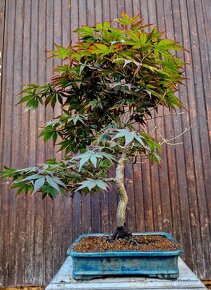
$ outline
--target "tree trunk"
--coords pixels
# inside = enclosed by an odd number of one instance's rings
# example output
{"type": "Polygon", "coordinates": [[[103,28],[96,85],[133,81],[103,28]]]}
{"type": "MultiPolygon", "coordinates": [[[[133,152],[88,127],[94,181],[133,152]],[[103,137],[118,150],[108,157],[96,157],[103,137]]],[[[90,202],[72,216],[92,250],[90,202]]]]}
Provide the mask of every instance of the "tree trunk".
{"type": "Polygon", "coordinates": [[[116,219],[117,227],[122,227],[125,225],[126,219],[126,211],[128,200],[128,198],[124,183],[124,174],[125,164],[127,160],[124,154],[123,154],[121,158],[119,159],[118,164],[116,170],[116,176],[115,181],[116,179],[117,188],[119,196],[119,203],[118,203],[116,219]]]}

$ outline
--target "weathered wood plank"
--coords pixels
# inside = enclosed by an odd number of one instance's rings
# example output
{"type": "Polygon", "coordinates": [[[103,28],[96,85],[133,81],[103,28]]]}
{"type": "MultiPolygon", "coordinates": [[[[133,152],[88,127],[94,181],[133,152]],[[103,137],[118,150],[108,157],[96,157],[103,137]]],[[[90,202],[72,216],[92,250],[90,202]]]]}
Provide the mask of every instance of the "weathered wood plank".
{"type": "MultiPolygon", "coordinates": [[[[162,210],[161,193],[162,189],[159,180],[159,166],[154,166],[152,167],[151,168],[151,178],[152,182],[151,185],[153,204],[154,227],[155,230],[160,231],[162,228],[162,220],[163,222],[162,210]]],[[[148,1],[144,0],[146,1],[141,1],[141,11],[143,11],[142,17],[146,18],[146,22],[156,25],[157,21],[156,8],[155,1],[153,0],[148,1]]],[[[158,137],[157,130],[155,130],[157,121],[155,118],[149,125],[149,129],[152,133],[153,129],[155,132],[155,137],[158,137]]],[[[156,117],[156,115],[153,116],[156,117]]]]}
{"type": "MultiPolygon", "coordinates": [[[[8,24],[7,32],[10,36],[10,39],[8,36],[7,49],[5,52],[7,56],[5,71],[7,78],[3,94],[5,118],[4,116],[4,133],[2,151],[3,149],[3,164],[11,166],[12,164],[12,133],[14,121],[13,118],[13,114],[14,102],[13,98],[14,94],[14,76],[13,72],[14,62],[14,44],[15,22],[15,8],[16,4],[14,0],[13,2],[7,3],[7,26],[8,24]],[[7,98],[4,97],[7,93],[7,98]]],[[[6,195],[3,200],[6,212],[5,213],[4,227],[5,229],[3,237],[4,239],[4,254],[11,263],[5,264],[3,258],[3,265],[5,265],[4,271],[4,275],[5,281],[11,282],[11,272],[15,263],[14,255],[11,254],[14,252],[15,222],[16,206],[15,201],[14,192],[8,191],[6,195]]]]}
{"type": "MultiPolygon", "coordinates": [[[[54,199],[53,204],[52,229],[52,240],[53,262],[53,268],[55,272],[59,267],[59,260],[64,260],[64,254],[61,250],[62,246],[60,240],[63,240],[63,221],[64,209],[63,196],[58,196],[54,199]]],[[[54,44],[59,46],[62,42],[63,35],[62,32],[62,1],[58,0],[54,0],[53,29],[54,44]]],[[[54,147],[54,155],[57,160],[61,160],[62,156],[62,152],[60,151],[58,152],[60,146],[56,144],[54,147]]],[[[54,110],[54,117],[60,115],[62,111],[59,104],[56,104],[54,110]]],[[[54,59],[53,64],[54,68],[55,67],[62,64],[62,61],[59,59],[54,59]]],[[[54,45],[54,49],[56,48],[54,45]]]]}
{"type": "MultiPolygon", "coordinates": [[[[201,86],[203,90],[205,117],[204,123],[207,127],[207,133],[205,130],[204,134],[207,136],[201,138],[202,142],[202,148],[208,148],[205,150],[202,149],[204,157],[203,156],[204,164],[203,163],[204,170],[204,174],[206,193],[207,217],[207,221],[211,220],[211,210],[209,210],[211,205],[211,197],[210,193],[211,183],[211,174],[210,170],[211,156],[211,147],[209,146],[211,141],[211,93],[210,78],[211,80],[211,71],[209,61],[209,53],[208,46],[211,42],[211,41],[206,42],[206,28],[203,15],[203,8],[201,4],[194,0],[197,26],[198,45],[201,75],[201,79],[202,83],[201,86]],[[206,145],[204,143],[206,139],[206,145]]],[[[208,222],[207,226],[209,227],[209,231],[211,234],[211,223],[208,222]]],[[[209,26],[208,29],[209,32],[209,26]]]]}
{"type": "MultiPolygon", "coordinates": [[[[45,145],[36,138],[44,123],[60,112],[59,106],[54,112],[49,108],[40,108],[38,112],[24,112],[24,106],[14,107],[18,99],[17,95],[23,84],[31,82],[45,83],[53,73],[53,67],[61,62],[46,58],[46,49],[50,50],[54,48],[54,43],[68,45],[71,41],[76,42],[76,34],[72,33],[80,24],[91,24],[119,17],[124,10],[131,15],[140,13],[148,22],[156,24],[171,38],[182,43],[191,53],[178,52],[180,57],[190,64],[185,66],[186,83],[187,87],[179,86],[178,94],[188,109],[188,113],[155,119],[149,123],[148,130],[152,131],[156,124],[163,136],[169,138],[176,136],[186,129],[191,127],[178,141],[184,143],[175,147],[165,147],[162,154],[163,158],[161,166],[150,167],[148,163],[127,165],[126,175],[129,198],[128,222],[131,230],[160,230],[172,232],[182,244],[185,250],[184,259],[200,278],[211,278],[211,268],[206,266],[211,263],[210,233],[211,201],[210,189],[211,185],[211,91],[210,70],[211,52],[210,47],[211,24],[209,0],[176,0],[172,1],[140,0],[66,0],[62,1],[20,0],[0,1],[0,49],[2,53],[1,110],[0,155],[2,164],[19,168],[39,163],[56,155],[61,159],[62,153],[57,154],[51,143],[45,145]]],[[[117,203],[117,196],[114,188],[108,193],[82,197],[76,193],[74,199],[59,197],[53,201],[48,199],[43,202],[40,196],[26,196],[15,198],[14,192],[8,190],[8,184],[4,182],[1,186],[0,205],[0,246],[0,285],[31,284],[38,285],[49,281],[65,257],[65,249],[79,233],[95,231],[112,232],[115,227],[115,214],[117,203]]],[[[110,174],[114,174],[113,168],[110,174]]]]}
{"type": "MultiPolygon", "coordinates": [[[[195,268],[201,269],[203,261],[202,261],[200,228],[199,225],[199,217],[197,203],[197,198],[194,162],[192,157],[193,153],[191,134],[190,128],[183,136],[184,148],[184,157],[186,169],[187,188],[179,186],[182,185],[181,180],[184,179],[183,175],[178,173],[179,194],[181,217],[181,232],[188,232],[192,240],[192,250],[193,256],[197,257],[193,266],[195,270],[195,268]],[[184,200],[188,200],[189,206],[189,211],[183,205],[184,200]],[[187,221],[187,214],[189,214],[189,217],[187,221]],[[190,222],[190,226],[188,226],[189,220],[190,222]],[[185,196],[183,195],[185,190],[185,196]]],[[[175,37],[179,41],[183,42],[183,44],[186,48],[185,37],[185,33],[188,33],[188,29],[183,22],[184,12],[185,12],[181,7],[181,13],[180,10],[181,5],[179,1],[175,1],[173,4],[173,9],[175,12],[173,16],[174,19],[175,37]],[[185,31],[182,34],[182,29],[185,31]]],[[[189,110],[189,104],[187,88],[183,86],[179,86],[179,94],[186,108],[189,110]]],[[[191,122],[190,118],[189,113],[181,114],[182,120],[182,131],[186,129],[191,127],[191,122]]],[[[180,147],[176,147],[177,162],[181,160],[181,153],[180,147]]],[[[186,241],[187,239],[183,233],[180,239],[184,245],[191,243],[186,241]]],[[[186,57],[188,57],[188,53],[181,53],[177,53],[182,57],[183,61],[186,61],[186,57]]],[[[175,130],[181,130],[178,125],[178,121],[174,121],[175,130]]],[[[177,168],[178,172],[180,173],[180,167],[179,162],[177,168]]],[[[187,261],[189,263],[188,258],[187,261]]]]}
{"type": "MultiPolygon", "coordinates": [[[[72,236],[72,199],[69,195],[69,197],[63,199],[64,206],[64,210],[62,218],[63,236],[63,242],[61,245],[61,249],[62,257],[65,257],[66,253],[66,250],[68,247],[72,242],[73,237],[72,236]]],[[[67,47],[70,43],[71,39],[70,24],[70,1],[68,0],[64,0],[66,1],[62,1],[62,42],[63,46],[67,47]]]]}
{"type": "MultiPolygon", "coordinates": [[[[1,64],[0,73],[1,73],[0,78],[0,107],[1,111],[0,118],[0,133],[1,131],[0,138],[0,148],[1,148],[3,148],[4,140],[2,132],[4,131],[4,121],[5,113],[6,112],[1,109],[4,108],[5,104],[4,94],[5,90],[5,83],[3,80],[3,72],[5,71],[6,65],[6,56],[3,52],[7,50],[7,22],[6,5],[6,1],[1,1],[0,4],[0,36],[1,34],[0,41],[0,66],[1,64]]],[[[0,194],[0,237],[2,237],[0,240],[0,285],[4,285],[5,273],[5,269],[4,258],[2,253],[4,252],[4,247],[6,246],[4,236],[3,236],[5,232],[5,216],[7,213],[7,207],[5,201],[5,196],[4,194],[0,194]]],[[[7,190],[7,186],[2,181],[0,184],[0,190],[1,192],[5,192],[7,190]]],[[[0,156],[1,162],[3,159],[3,150],[1,149],[0,152],[0,156]]]]}
{"type": "MultiPolygon", "coordinates": [[[[183,31],[184,35],[184,39],[187,49],[191,52],[189,56],[188,62],[192,65],[186,67],[186,76],[192,80],[187,82],[188,94],[190,100],[189,105],[190,119],[191,117],[192,133],[193,155],[195,167],[195,175],[197,192],[197,196],[198,206],[200,217],[199,217],[201,225],[200,231],[201,233],[201,245],[203,249],[203,254],[201,258],[204,262],[205,256],[209,257],[209,253],[205,251],[207,251],[207,246],[209,243],[208,225],[206,221],[207,213],[207,208],[205,194],[205,187],[203,169],[203,155],[204,149],[202,149],[201,138],[205,135],[204,130],[206,130],[206,122],[204,119],[204,105],[203,92],[201,89],[201,77],[199,64],[200,58],[198,51],[196,24],[195,12],[194,7],[192,1],[187,4],[182,2],[184,8],[183,8],[187,16],[188,22],[182,24],[188,25],[191,30],[191,34],[187,29],[187,31],[183,31]],[[200,111],[198,110],[198,106],[200,106],[200,111]],[[206,238],[206,246],[204,242],[206,238]],[[194,85],[197,83],[197,86],[194,85]]],[[[204,267],[199,270],[203,276],[204,270],[204,267]]],[[[208,149],[205,138],[203,146],[204,146],[208,149]]]]}
{"type": "MultiPolygon", "coordinates": [[[[171,193],[172,207],[172,215],[173,229],[174,235],[178,237],[178,240],[185,245],[189,245],[192,243],[191,238],[191,231],[189,211],[189,198],[187,194],[186,167],[183,148],[183,143],[174,147],[172,146],[167,146],[168,157],[169,167],[170,167],[169,174],[169,181],[171,193]],[[184,242],[182,239],[181,234],[177,234],[179,228],[181,232],[184,219],[186,219],[185,225],[183,227],[185,232],[189,233],[186,237],[184,242]],[[181,194],[181,198],[178,197],[178,192],[182,193],[181,194]],[[180,212],[180,207],[181,209],[181,215],[180,212]]],[[[167,138],[172,136],[176,136],[180,134],[185,130],[182,126],[181,121],[181,115],[175,116],[174,115],[169,118],[165,120],[165,125],[167,133],[167,138]],[[169,125],[170,121],[171,123],[170,127],[169,125]],[[172,122],[173,117],[173,124],[172,122]]],[[[174,26],[172,21],[173,19],[173,6],[168,3],[164,2],[164,10],[166,14],[165,22],[166,26],[167,36],[170,38],[174,38],[173,32],[174,26]]],[[[187,256],[190,257],[187,261],[189,266],[193,267],[191,263],[191,252],[189,247],[184,246],[188,254],[187,256]]],[[[172,143],[179,143],[183,141],[183,136],[178,139],[172,140],[172,143]]],[[[177,41],[182,41],[182,39],[174,39],[177,41]]],[[[175,13],[177,10],[175,7],[175,13]]]]}
{"type": "MultiPolygon", "coordinates": [[[[18,196],[16,199],[16,206],[17,210],[16,212],[15,235],[13,243],[14,243],[14,257],[15,265],[14,270],[15,282],[16,286],[21,280],[22,283],[22,276],[24,272],[24,257],[22,254],[25,247],[25,225],[22,221],[25,219],[26,213],[26,197],[22,196],[18,196]],[[15,242],[19,235],[19,243],[15,242]]],[[[19,101],[20,96],[18,95],[21,90],[23,83],[22,81],[23,77],[21,74],[23,70],[23,36],[24,20],[23,16],[24,6],[24,2],[19,0],[16,4],[16,13],[15,18],[16,20],[14,46],[15,44],[14,61],[14,105],[19,101]]],[[[14,140],[13,145],[13,152],[12,157],[14,161],[13,166],[17,168],[21,165],[24,166],[21,154],[15,154],[21,151],[21,145],[24,146],[21,140],[25,136],[22,136],[23,132],[22,127],[23,124],[22,119],[22,108],[20,105],[18,109],[14,111],[14,118],[13,133],[12,140],[14,140]]],[[[25,147],[27,148],[28,143],[25,147]]]]}
{"type": "MultiPolygon", "coordinates": [[[[183,144],[175,146],[167,146],[167,151],[168,167],[170,167],[169,174],[169,185],[171,202],[172,220],[172,232],[180,241],[182,236],[177,234],[178,229],[181,229],[180,209],[179,204],[178,191],[179,191],[178,187],[178,183],[177,179],[181,177],[181,188],[183,188],[183,191],[187,191],[185,164],[183,148],[183,144]],[[178,166],[176,166],[177,161],[177,157],[181,159],[178,166]],[[180,173],[178,172],[178,168],[180,168],[180,173]],[[176,156],[177,151],[178,150],[178,156],[176,156]]],[[[176,115],[174,111],[168,112],[167,110],[164,120],[165,124],[166,138],[173,138],[183,132],[183,129],[181,125],[181,115],[176,115]]],[[[164,1],[164,11],[165,23],[166,37],[171,38],[169,39],[174,39],[174,33],[173,28],[174,30],[173,19],[173,3],[164,1]]],[[[181,138],[170,141],[171,144],[182,142],[183,140],[181,135],[181,138]]],[[[178,114],[181,112],[178,109],[178,114]]],[[[180,40],[175,39],[176,42],[180,40]]]]}
{"type": "MultiPolygon", "coordinates": [[[[44,231],[43,235],[44,241],[43,245],[44,251],[44,272],[43,274],[45,282],[46,280],[47,282],[54,273],[53,262],[53,254],[49,255],[49,249],[52,245],[53,231],[53,214],[54,216],[53,207],[53,201],[48,197],[44,202],[44,231]]],[[[45,33],[46,40],[46,44],[44,48],[46,50],[54,50],[54,1],[46,1],[46,35],[45,33]]],[[[46,80],[48,81],[51,76],[52,76],[53,72],[53,59],[47,59],[45,64],[46,68],[46,80]]],[[[46,159],[54,158],[54,152],[53,147],[51,141],[46,147],[45,151],[46,159]]],[[[46,109],[46,121],[53,119],[53,112],[52,108],[48,106],[46,109]]]]}

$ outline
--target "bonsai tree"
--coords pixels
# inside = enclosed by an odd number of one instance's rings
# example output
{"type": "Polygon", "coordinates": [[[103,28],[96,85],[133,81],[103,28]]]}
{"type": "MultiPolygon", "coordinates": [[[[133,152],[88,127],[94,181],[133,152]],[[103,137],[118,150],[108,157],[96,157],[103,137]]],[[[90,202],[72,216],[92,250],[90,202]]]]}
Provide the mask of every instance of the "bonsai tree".
{"type": "Polygon", "coordinates": [[[122,17],[114,20],[119,28],[112,27],[112,22],[107,22],[90,27],[84,26],[76,30],[79,36],[79,42],[66,48],[56,45],[56,50],[50,52],[52,57],[64,60],[63,64],[55,69],[55,74],[48,84],[42,86],[35,84],[28,84],[23,90],[19,104],[25,103],[27,109],[36,109],[40,105],[49,105],[53,107],[59,102],[63,113],[46,124],[40,136],[44,138],[45,142],[51,139],[60,146],[60,150],[64,151],[64,159],[58,161],[52,159],[43,164],[18,170],[5,167],[1,173],[1,177],[8,177],[12,179],[11,188],[17,188],[17,194],[41,192],[43,197],[49,196],[53,198],[58,194],[65,194],[69,192],[93,193],[100,190],[106,191],[112,183],[116,184],[119,200],[116,216],[116,229],[110,239],[127,238],[131,236],[126,224],[126,212],[128,197],[124,182],[124,170],[126,162],[131,162],[131,158],[142,156],[149,158],[153,162],[160,162],[159,151],[162,145],[146,132],[147,121],[157,112],[159,105],[173,110],[183,107],[179,99],[174,95],[177,90],[176,86],[184,79],[181,68],[185,64],[171,52],[184,49],[174,41],[163,38],[163,34],[155,27],[149,29],[149,25],[144,25],[143,20],[136,16],[131,18],[123,12],[122,17]],[[116,175],[111,178],[106,177],[112,165],[116,165],[116,175]]]}

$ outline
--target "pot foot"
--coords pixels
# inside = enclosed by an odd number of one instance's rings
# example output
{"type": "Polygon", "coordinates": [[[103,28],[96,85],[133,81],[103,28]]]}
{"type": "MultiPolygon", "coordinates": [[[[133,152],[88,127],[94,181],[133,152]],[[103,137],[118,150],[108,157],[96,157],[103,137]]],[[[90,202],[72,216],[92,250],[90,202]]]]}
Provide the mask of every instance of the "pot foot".
{"type": "Polygon", "coordinates": [[[174,280],[178,279],[179,275],[179,273],[170,273],[168,274],[162,274],[148,275],[148,277],[154,278],[158,278],[162,280],[174,280]]]}
{"type": "Polygon", "coordinates": [[[102,275],[95,275],[97,276],[93,275],[94,276],[90,275],[75,275],[73,272],[72,274],[72,278],[75,280],[83,280],[81,281],[86,280],[90,280],[98,278],[104,278],[102,277],[106,278],[102,275]]]}

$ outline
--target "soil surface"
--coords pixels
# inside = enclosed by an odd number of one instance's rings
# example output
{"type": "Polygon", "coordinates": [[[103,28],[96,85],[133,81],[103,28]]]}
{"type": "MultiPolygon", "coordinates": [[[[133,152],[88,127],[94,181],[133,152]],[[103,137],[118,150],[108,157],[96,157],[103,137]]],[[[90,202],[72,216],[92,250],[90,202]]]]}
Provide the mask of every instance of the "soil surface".
{"type": "Polygon", "coordinates": [[[72,251],[79,252],[90,252],[121,251],[127,251],[125,250],[134,251],[154,251],[158,250],[161,251],[176,250],[181,249],[180,245],[174,243],[165,237],[160,235],[148,235],[144,236],[133,236],[130,240],[118,239],[112,242],[107,241],[108,237],[104,236],[101,237],[97,236],[91,236],[82,238],[79,243],[74,246],[72,251]]]}

